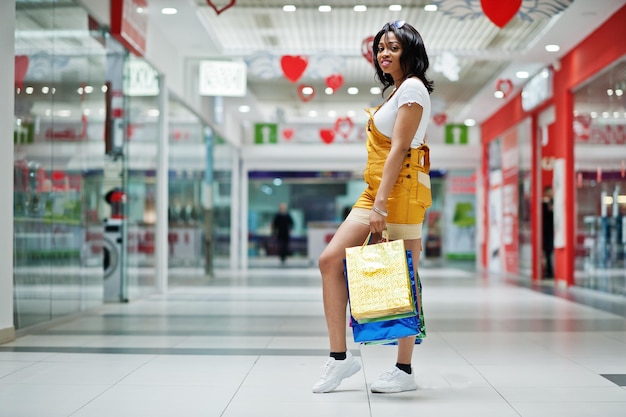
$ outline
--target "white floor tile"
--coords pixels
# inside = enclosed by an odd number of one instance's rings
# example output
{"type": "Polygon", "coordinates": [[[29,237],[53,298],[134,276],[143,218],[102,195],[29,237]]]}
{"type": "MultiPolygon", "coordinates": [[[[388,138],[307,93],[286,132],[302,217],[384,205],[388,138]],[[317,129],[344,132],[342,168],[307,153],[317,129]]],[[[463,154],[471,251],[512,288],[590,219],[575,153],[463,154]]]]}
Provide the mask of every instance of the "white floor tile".
{"type": "Polygon", "coordinates": [[[420,390],[392,395],[370,394],[369,385],[396,362],[397,346],[365,346],[353,342],[351,328],[346,329],[347,346],[364,367],[329,394],[313,394],[311,390],[329,354],[319,274],[317,269],[263,268],[247,271],[220,271],[213,280],[199,287],[172,287],[168,293],[150,295],[127,304],[106,304],[100,310],[39,332],[35,331],[0,347],[0,417],[132,417],[140,416],[307,417],[389,417],[394,415],[452,417],[527,417],[626,416],[626,387],[619,387],[599,374],[626,374],[626,319],[610,313],[468,271],[428,267],[421,270],[428,337],[414,349],[412,364],[420,390]]]}

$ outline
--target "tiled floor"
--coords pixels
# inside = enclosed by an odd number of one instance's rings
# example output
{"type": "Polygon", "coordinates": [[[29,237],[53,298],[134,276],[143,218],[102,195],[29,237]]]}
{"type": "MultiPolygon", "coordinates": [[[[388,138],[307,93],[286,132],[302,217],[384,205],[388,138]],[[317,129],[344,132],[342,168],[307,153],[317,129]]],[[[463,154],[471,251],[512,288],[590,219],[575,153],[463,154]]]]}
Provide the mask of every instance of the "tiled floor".
{"type": "Polygon", "coordinates": [[[128,304],[112,304],[68,322],[32,332],[0,348],[0,417],[175,417],[179,416],[270,417],[394,416],[481,417],[625,417],[626,407],[626,317],[613,311],[624,311],[625,298],[590,297],[562,290],[556,296],[461,269],[448,268],[421,268],[428,338],[415,350],[414,363],[419,391],[388,395],[370,393],[367,386],[395,361],[395,347],[349,345],[363,365],[363,370],[347,380],[332,394],[314,394],[310,391],[328,354],[317,269],[265,268],[244,273],[222,272],[205,286],[177,286],[165,295],[156,295],[128,304]],[[574,300],[593,300],[586,305],[574,300]]]}

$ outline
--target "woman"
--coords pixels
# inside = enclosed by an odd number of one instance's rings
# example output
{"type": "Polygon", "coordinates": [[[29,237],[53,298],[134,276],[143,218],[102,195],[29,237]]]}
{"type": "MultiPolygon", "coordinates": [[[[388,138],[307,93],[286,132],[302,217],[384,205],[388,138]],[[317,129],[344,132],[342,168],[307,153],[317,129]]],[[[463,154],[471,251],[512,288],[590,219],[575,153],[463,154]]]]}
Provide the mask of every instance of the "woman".
{"type": "MultiPolygon", "coordinates": [[[[425,212],[431,203],[428,148],[424,144],[425,133],[430,114],[430,94],[433,90],[432,83],[425,75],[429,62],[422,38],[415,28],[401,20],[384,25],[374,38],[374,60],[377,77],[383,85],[383,96],[388,87],[394,87],[384,103],[375,109],[368,109],[370,116],[367,127],[367,141],[368,159],[364,177],[368,185],[320,257],[319,266],[322,277],[324,309],[330,340],[330,356],[325,365],[320,379],[313,387],[313,392],[329,392],[338,387],[342,380],[358,372],[362,365],[347,351],[346,334],[346,312],[348,297],[343,268],[345,248],[361,245],[370,232],[380,235],[385,230],[390,240],[403,239],[407,250],[411,250],[416,264],[421,250],[422,224],[425,212]]],[[[397,364],[371,385],[372,392],[388,393],[418,389],[410,367],[415,337],[398,339],[397,364]]]]}

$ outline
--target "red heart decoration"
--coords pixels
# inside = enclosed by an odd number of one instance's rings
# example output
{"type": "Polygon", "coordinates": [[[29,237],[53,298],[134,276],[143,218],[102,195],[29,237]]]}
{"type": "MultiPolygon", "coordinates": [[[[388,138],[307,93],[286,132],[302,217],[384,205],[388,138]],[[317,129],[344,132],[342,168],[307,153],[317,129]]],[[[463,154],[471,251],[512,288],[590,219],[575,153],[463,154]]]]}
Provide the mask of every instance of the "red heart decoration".
{"type": "Polygon", "coordinates": [[[364,57],[369,63],[373,65],[373,46],[374,36],[372,36],[365,38],[362,42],[361,48],[361,52],[364,57]]]}
{"type": "Polygon", "coordinates": [[[26,55],[15,56],[15,86],[22,89],[24,79],[28,70],[29,64],[29,57],[26,55]]]}
{"type": "Polygon", "coordinates": [[[306,69],[308,64],[308,58],[305,56],[290,56],[286,55],[286,56],[281,57],[280,64],[284,74],[287,79],[294,83],[298,81],[306,69]]]}
{"type": "Polygon", "coordinates": [[[498,79],[496,83],[496,89],[497,91],[501,91],[503,93],[503,97],[506,98],[513,90],[514,86],[511,80],[509,79],[498,79]]]}
{"type": "Polygon", "coordinates": [[[283,135],[286,140],[291,140],[291,137],[292,139],[294,133],[293,129],[284,129],[283,131],[283,135]]]}
{"type": "Polygon", "coordinates": [[[207,4],[215,11],[217,15],[221,14],[224,11],[230,8],[235,5],[236,1],[237,0],[230,0],[230,2],[226,5],[222,7],[219,7],[212,2],[211,0],[207,0],[207,4]]]}
{"type": "Polygon", "coordinates": [[[509,0],[505,1],[501,0],[481,0],[481,6],[486,16],[498,27],[502,28],[516,15],[520,8],[523,0],[509,0]]]}
{"type": "Polygon", "coordinates": [[[319,133],[321,138],[323,142],[327,144],[331,144],[334,140],[335,135],[335,131],[331,129],[320,129],[319,133]]]}
{"type": "Polygon", "coordinates": [[[334,74],[329,76],[325,79],[327,87],[332,88],[333,92],[337,90],[343,85],[344,79],[342,75],[340,74],[334,74]]]}
{"type": "Polygon", "coordinates": [[[335,132],[342,136],[345,140],[350,134],[354,126],[353,121],[348,117],[343,118],[337,118],[334,127],[335,132]]]}
{"type": "Polygon", "coordinates": [[[298,86],[298,95],[302,102],[307,102],[313,99],[315,95],[315,90],[313,86],[302,84],[298,86]],[[313,92],[310,94],[306,94],[302,91],[306,88],[310,88],[313,92]]]}
{"type": "Polygon", "coordinates": [[[433,120],[436,125],[439,126],[444,125],[447,120],[447,115],[444,113],[438,113],[433,116],[433,120]]]}

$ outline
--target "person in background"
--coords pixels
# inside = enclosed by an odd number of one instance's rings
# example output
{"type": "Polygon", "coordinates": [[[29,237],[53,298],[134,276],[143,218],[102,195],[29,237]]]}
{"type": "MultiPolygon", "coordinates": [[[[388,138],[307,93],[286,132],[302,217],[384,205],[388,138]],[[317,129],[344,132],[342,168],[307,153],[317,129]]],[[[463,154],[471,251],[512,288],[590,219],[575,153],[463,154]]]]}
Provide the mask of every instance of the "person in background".
{"type": "MultiPolygon", "coordinates": [[[[415,270],[421,249],[422,225],[426,209],[432,204],[429,171],[429,150],[424,141],[431,110],[430,94],[433,90],[433,83],[426,77],[429,61],[422,38],[416,29],[403,21],[395,21],[384,25],[374,38],[373,46],[376,74],[383,87],[384,103],[374,109],[369,109],[366,145],[368,156],[364,177],[367,186],[319,258],[319,266],[322,278],[324,312],[329,335],[330,355],[323,368],[321,378],[313,385],[313,393],[324,393],[338,388],[342,380],[358,372],[361,367],[360,362],[348,351],[346,339],[348,297],[343,262],[346,247],[361,246],[370,232],[380,237],[385,231],[389,240],[403,239],[407,250],[412,251],[415,270]],[[384,94],[391,87],[391,93],[384,94]]],[[[397,360],[394,366],[370,386],[371,391],[377,393],[392,393],[418,389],[411,366],[415,337],[407,337],[398,340],[397,360]]]]}
{"type": "Polygon", "coordinates": [[[550,186],[546,186],[543,191],[542,210],[542,247],[544,258],[544,271],[543,278],[553,278],[554,276],[553,266],[554,238],[554,225],[553,202],[553,188],[550,186]]]}
{"type": "Polygon", "coordinates": [[[282,264],[285,263],[290,251],[290,237],[294,222],[287,209],[287,204],[283,202],[279,206],[279,212],[274,217],[272,224],[272,231],[278,242],[278,253],[282,264]]]}

